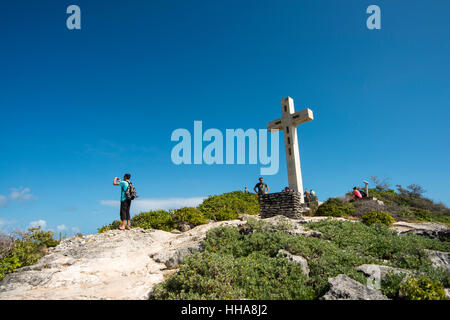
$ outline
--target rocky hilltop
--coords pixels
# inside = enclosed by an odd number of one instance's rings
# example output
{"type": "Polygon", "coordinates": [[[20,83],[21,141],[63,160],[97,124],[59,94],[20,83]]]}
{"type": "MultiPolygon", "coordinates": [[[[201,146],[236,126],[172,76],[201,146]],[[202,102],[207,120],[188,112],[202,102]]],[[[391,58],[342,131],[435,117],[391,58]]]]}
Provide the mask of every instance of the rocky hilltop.
{"type": "MultiPolygon", "coordinates": [[[[214,222],[196,227],[186,232],[176,230],[169,232],[136,228],[129,230],[112,230],[102,233],[65,239],[56,247],[49,249],[48,254],[43,257],[34,265],[21,268],[6,276],[0,283],[0,300],[15,299],[121,299],[146,299],[151,295],[153,286],[162,282],[175,272],[186,256],[202,249],[201,244],[208,230],[221,226],[241,226],[246,225],[247,216],[243,215],[237,220],[214,222]]],[[[378,291],[367,287],[343,275],[329,279],[330,291],[321,299],[366,299],[375,300],[387,298],[378,291]]],[[[290,223],[292,227],[286,233],[308,237],[322,238],[321,232],[310,230],[304,227],[304,223],[326,219],[326,217],[302,217],[294,220],[280,215],[263,220],[275,226],[281,222],[290,223]]],[[[445,225],[429,223],[411,223],[397,222],[393,227],[399,234],[414,233],[434,237],[444,234],[448,234],[449,230],[445,225]]],[[[430,258],[437,267],[450,268],[450,258],[449,253],[429,251],[430,258]]],[[[303,257],[293,255],[283,249],[279,253],[300,266],[305,274],[309,273],[308,261],[303,257]]],[[[374,266],[384,275],[387,271],[400,272],[408,272],[383,266],[361,265],[358,270],[369,275],[374,266]]],[[[245,226],[240,232],[253,232],[245,226]]],[[[337,220],[347,220],[343,218],[333,218],[337,220]]]]}

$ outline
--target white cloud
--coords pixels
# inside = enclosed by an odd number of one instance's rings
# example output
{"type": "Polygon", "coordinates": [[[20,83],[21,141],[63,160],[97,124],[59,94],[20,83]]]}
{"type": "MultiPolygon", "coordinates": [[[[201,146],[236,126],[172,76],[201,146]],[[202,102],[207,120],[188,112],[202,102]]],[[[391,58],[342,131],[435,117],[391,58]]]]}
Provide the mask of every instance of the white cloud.
{"type": "MultiPolygon", "coordinates": [[[[200,204],[206,197],[193,197],[191,198],[149,198],[137,199],[132,201],[131,209],[133,213],[158,209],[175,209],[183,207],[194,207],[200,204]]],[[[118,208],[120,207],[120,201],[112,200],[101,200],[100,203],[102,205],[118,208]]]]}
{"type": "Polygon", "coordinates": [[[58,225],[56,228],[57,232],[62,232],[67,230],[67,228],[63,223],[62,225],[58,225]]]}
{"type": "Polygon", "coordinates": [[[9,196],[10,199],[14,201],[20,202],[24,202],[33,199],[37,198],[36,197],[30,193],[30,188],[24,188],[20,187],[22,188],[10,188],[11,192],[9,196]]]}
{"type": "Polygon", "coordinates": [[[27,201],[38,198],[30,193],[30,188],[25,188],[21,187],[19,188],[10,188],[11,191],[8,197],[4,196],[5,195],[0,195],[0,208],[4,208],[8,206],[9,204],[9,200],[19,202],[25,202],[27,201]]]}
{"type": "Polygon", "coordinates": [[[7,207],[8,203],[7,202],[7,197],[6,197],[2,195],[0,195],[0,207],[7,207]]]}
{"type": "Polygon", "coordinates": [[[48,223],[44,220],[36,220],[38,221],[34,221],[30,222],[29,226],[33,228],[34,227],[39,227],[39,226],[43,229],[45,229],[47,224],[48,223]]]}

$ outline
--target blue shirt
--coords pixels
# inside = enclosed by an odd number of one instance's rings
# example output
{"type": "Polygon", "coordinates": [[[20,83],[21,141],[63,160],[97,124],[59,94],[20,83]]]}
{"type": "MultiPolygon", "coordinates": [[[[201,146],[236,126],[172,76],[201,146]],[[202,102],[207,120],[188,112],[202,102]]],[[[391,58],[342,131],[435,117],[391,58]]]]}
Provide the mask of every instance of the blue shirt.
{"type": "Polygon", "coordinates": [[[121,181],[119,184],[121,188],[121,202],[123,202],[127,199],[126,196],[126,190],[128,189],[129,183],[126,181],[121,181]]]}

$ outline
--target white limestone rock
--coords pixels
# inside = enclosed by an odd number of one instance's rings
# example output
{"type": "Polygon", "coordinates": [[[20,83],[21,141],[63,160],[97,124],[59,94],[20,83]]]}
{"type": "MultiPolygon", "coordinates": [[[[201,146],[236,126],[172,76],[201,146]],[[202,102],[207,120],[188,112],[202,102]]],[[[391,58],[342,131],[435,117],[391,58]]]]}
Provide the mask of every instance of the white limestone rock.
{"type": "Polygon", "coordinates": [[[413,274],[413,272],[409,270],[381,265],[371,264],[365,264],[358,267],[357,266],[357,271],[363,272],[366,276],[380,277],[380,280],[385,280],[386,276],[391,274],[394,275],[402,274],[409,275],[413,274]]]}
{"type": "Polygon", "coordinates": [[[343,274],[341,274],[333,278],[329,278],[328,281],[331,287],[329,291],[322,297],[319,299],[324,300],[390,300],[378,290],[368,287],[354,280],[343,274]]]}
{"type": "Polygon", "coordinates": [[[438,268],[443,268],[449,271],[450,271],[450,252],[445,252],[430,250],[425,250],[427,254],[428,257],[432,262],[433,267],[438,268]]]}
{"type": "Polygon", "coordinates": [[[411,234],[415,234],[425,236],[432,238],[443,239],[450,239],[450,228],[443,224],[434,222],[410,223],[401,221],[394,223],[392,228],[397,231],[400,235],[411,234]]]}
{"type": "Polygon", "coordinates": [[[307,260],[303,257],[298,255],[294,255],[287,251],[281,248],[278,252],[277,256],[280,257],[284,257],[288,259],[290,261],[300,266],[303,272],[308,278],[309,276],[310,271],[307,260]]]}
{"type": "Polygon", "coordinates": [[[52,249],[34,265],[19,269],[7,275],[0,283],[0,300],[6,300],[10,299],[19,300],[29,299],[33,300],[48,299],[56,300],[69,299],[101,299],[124,300],[148,299],[154,285],[161,282],[175,271],[167,266],[174,268],[183,260],[185,256],[201,249],[200,244],[209,229],[225,225],[238,226],[245,223],[239,220],[217,222],[199,226],[181,234],[156,230],[145,230],[138,228],[127,230],[113,230],[103,233],[65,239],[56,247],[52,249]]]}

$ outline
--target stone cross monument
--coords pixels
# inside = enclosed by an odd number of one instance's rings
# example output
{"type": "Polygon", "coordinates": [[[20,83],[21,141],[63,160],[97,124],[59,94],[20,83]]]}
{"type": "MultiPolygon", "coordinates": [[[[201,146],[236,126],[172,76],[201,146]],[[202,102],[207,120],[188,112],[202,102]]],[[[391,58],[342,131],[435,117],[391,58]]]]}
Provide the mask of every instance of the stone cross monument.
{"type": "MultiPolygon", "coordinates": [[[[282,117],[268,123],[268,131],[272,132],[280,130],[284,130],[285,149],[286,155],[287,166],[289,187],[294,190],[303,194],[303,187],[301,170],[297,134],[297,125],[313,120],[313,112],[309,108],[296,112],[295,112],[293,99],[291,97],[287,97],[281,100],[282,117]]],[[[302,195],[301,202],[304,203],[304,199],[302,195]]]]}

